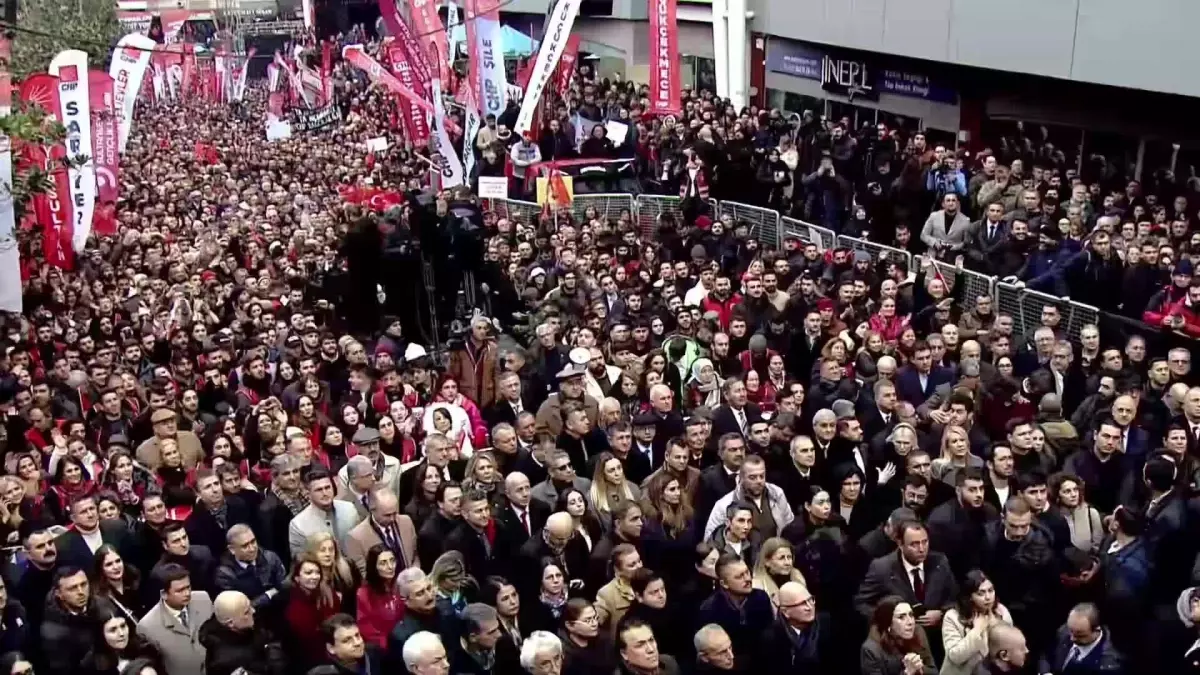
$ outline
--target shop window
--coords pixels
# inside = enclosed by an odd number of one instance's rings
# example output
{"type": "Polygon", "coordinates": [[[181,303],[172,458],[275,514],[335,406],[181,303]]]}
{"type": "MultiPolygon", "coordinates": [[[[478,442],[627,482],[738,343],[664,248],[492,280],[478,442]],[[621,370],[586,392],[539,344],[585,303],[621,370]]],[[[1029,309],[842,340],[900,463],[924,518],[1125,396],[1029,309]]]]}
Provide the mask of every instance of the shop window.
{"type": "Polygon", "coordinates": [[[716,93],[715,60],[701,56],[683,55],[681,59],[682,67],[681,71],[682,83],[696,91],[703,89],[716,93]]]}
{"type": "Polygon", "coordinates": [[[825,104],[824,100],[813,97],[775,89],[767,89],[767,107],[780,109],[785,115],[793,113],[800,114],[807,110],[819,115],[824,114],[825,104]]]}

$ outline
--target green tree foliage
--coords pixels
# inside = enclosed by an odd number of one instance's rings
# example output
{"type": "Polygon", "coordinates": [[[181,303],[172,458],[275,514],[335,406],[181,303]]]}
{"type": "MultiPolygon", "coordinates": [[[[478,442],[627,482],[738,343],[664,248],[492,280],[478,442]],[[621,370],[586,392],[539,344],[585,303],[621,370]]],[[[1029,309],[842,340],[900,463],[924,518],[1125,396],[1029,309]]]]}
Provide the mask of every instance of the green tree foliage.
{"type": "MultiPolygon", "coordinates": [[[[14,108],[11,114],[0,119],[0,132],[9,137],[14,155],[18,155],[27,144],[47,148],[65,138],[65,128],[36,105],[29,105],[14,99],[14,108]]],[[[14,161],[11,187],[14,209],[18,220],[23,216],[31,196],[48,192],[54,189],[51,177],[43,167],[18,168],[18,163],[14,161]]],[[[67,166],[87,160],[82,157],[68,160],[63,164],[67,166]]]]}
{"type": "Polygon", "coordinates": [[[13,45],[12,73],[18,80],[30,74],[45,71],[51,59],[62,50],[74,48],[86,51],[89,55],[89,66],[106,72],[111,48],[121,33],[113,0],[19,0],[17,25],[20,30],[14,34],[13,45]]]}

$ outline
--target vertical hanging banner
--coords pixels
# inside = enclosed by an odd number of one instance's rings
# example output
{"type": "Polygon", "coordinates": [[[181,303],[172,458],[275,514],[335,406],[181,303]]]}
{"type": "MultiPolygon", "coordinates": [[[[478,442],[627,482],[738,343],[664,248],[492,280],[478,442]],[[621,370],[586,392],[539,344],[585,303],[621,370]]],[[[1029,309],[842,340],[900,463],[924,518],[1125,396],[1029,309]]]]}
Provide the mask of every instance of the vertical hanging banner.
{"type": "Polygon", "coordinates": [[[118,174],[119,160],[119,135],[118,112],[115,105],[114,92],[115,81],[109,74],[92,70],[89,74],[89,92],[91,108],[91,125],[97,193],[97,200],[93,217],[93,231],[99,236],[114,236],[117,231],[115,205],[119,192],[118,174]]]}
{"type": "Polygon", "coordinates": [[[327,40],[322,40],[321,45],[321,76],[323,103],[328,104],[332,102],[333,98],[333,83],[332,79],[333,57],[333,43],[327,40]]]}
{"type": "MultiPolygon", "coordinates": [[[[446,3],[447,16],[446,27],[447,34],[452,37],[454,28],[461,23],[461,17],[458,5],[455,1],[451,0],[446,3]]],[[[456,44],[452,40],[448,39],[448,49],[445,56],[449,63],[453,64],[456,59],[456,44]]]]}
{"type": "Polygon", "coordinates": [[[572,34],[569,38],[564,52],[559,62],[556,72],[556,88],[559,96],[565,99],[570,89],[571,82],[573,78],[578,58],[578,53],[580,38],[577,34],[572,34]]]}
{"type": "MultiPolygon", "coordinates": [[[[23,310],[20,254],[16,237],[16,217],[12,191],[13,159],[11,139],[6,135],[0,133],[0,311],[19,313],[23,310]]],[[[7,66],[11,59],[11,42],[5,34],[0,34],[0,118],[6,117],[11,113],[12,97],[11,75],[7,66]]]]}
{"type": "MultiPolygon", "coordinates": [[[[432,61],[427,61],[430,69],[438,72],[437,77],[444,83],[450,83],[452,74],[451,63],[444,55],[449,54],[449,41],[437,11],[436,0],[412,0],[410,7],[410,14],[417,37],[424,48],[421,58],[427,60],[426,54],[434,57],[432,61]]],[[[394,4],[394,0],[381,0],[381,2],[394,4]]]]}
{"type": "MultiPolygon", "coordinates": [[[[37,224],[42,227],[43,255],[49,265],[62,269],[72,269],[74,264],[74,254],[71,243],[73,230],[71,224],[71,181],[63,163],[67,156],[66,147],[61,143],[57,143],[46,149],[39,145],[27,144],[22,148],[21,167],[38,167],[52,179],[55,188],[44,194],[38,194],[31,197],[32,208],[37,224]]],[[[21,99],[39,106],[55,119],[62,123],[58,78],[44,72],[26,77],[19,88],[21,99]]]]}
{"type": "Polygon", "coordinates": [[[109,72],[113,82],[113,98],[116,109],[119,131],[119,152],[124,150],[132,124],[135,103],[156,45],[152,39],[140,34],[132,33],[124,36],[119,40],[113,52],[109,72]]]}
{"type": "MultiPolygon", "coordinates": [[[[416,92],[405,86],[374,59],[365,53],[362,45],[348,45],[343,48],[343,57],[347,62],[365,72],[371,81],[382,85],[393,93],[419,106],[427,113],[437,116],[437,109],[416,92]]],[[[446,119],[445,124],[447,131],[458,132],[458,126],[446,119]]]]}
{"type": "Polygon", "coordinates": [[[537,56],[529,84],[526,90],[514,132],[521,136],[532,127],[536,107],[547,84],[553,76],[559,60],[566,48],[572,28],[581,7],[582,0],[558,0],[549,18],[546,31],[537,56]]]}
{"type": "Polygon", "coordinates": [[[650,68],[650,112],[660,115],[680,113],[682,109],[680,99],[681,82],[680,69],[680,57],[678,46],[677,0],[650,0],[649,25],[649,33],[651,49],[650,68]]]}
{"type": "Polygon", "coordinates": [[[473,95],[469,93],[464,103],[466,112],[465,133],[463,143],[463,153],[465,176],[465,181],[470,182],[475,166],[475,139],[481,127],[481,121],[477,105],[473,95]]]}
{"type": "Polygon", "coordinates": [[[183,52],[182,56],[181,87],[180,97],[185,97],[191,94],[192,88],[197,85],[197,62],[193,43],[182,43],[183,52]]]}
{"type": "Polygon", "coordinates": [[[80,50],[65,50],[54,57],[50,62],[49,73],[58,77],[60,121],[67,129],[66,145],[69,158],[87,156],[87,161],[68,169],[71,187],[72,221],[72,245],[76,252],[82,251],[90,235],[96,196],[96,182],[93,156],[87,54],[80,50]]]}
{"type": "Polygon", "coordinates": [[[507,84],[503,54],[504,50],[498,0],[467,0],[467,36],[472,72],[471,83],[476,93],[475,99],[482,108],[482,114],[499,116],[505,111],[507,103],[507,84]]]}
{"type": "Polygon", "coordinates": [[[441,157],[440,171],[441,183],[441,190],[464,185],[463,167],[448,134],[447,127],[450,123],[446,118],[443,98],[439,79],[434,79],[432,83],[435,113],[435,124],[436,128],[432,136],[432,150],[441,157]]]}
{"type": "MultiPolygon", "coordinates": [[[[410,140],[415,147],[425,147],[429,141],[429,127],[426,114],[420,106],[410,101],[400,101],[399,104],[405,112],[402,116],[405,129],[410,140]]],[[[407,57],[406,51],[400,44],[393,42],[386,47],[386,54],[390,62],[392,71],[404,86],[411,90],[416,90],[414,74],[407,57]]]]}
{"type": "MultiPolygon", "coordinates": [[[[247,84],[249,67],[256,52],[256,47],[251,47],[245,56],[237,73],[237,77],[235,87],[235,100],[241,102],[244,98],[247,84]]],[[[277,82],[277,71],[275,77],[277,82]]],[[[267,69],[270,70],[270,65],[267,69]]]]}
{"type": "Polygon", "coordinates": [[[268,93],[277,91],[281,72],[279,66],[273,63],[267,66],[268,93]]]}
{"type": "Polygon", "coordinates": [[[228,57],[223,54],[217,53],[213,59],[214,67],[213,71],[215,80],[215,100],[222,102],[228,102],[230,99],[228,88],[228,78],[229,72],[228,57]]]}
{"type": "Polygon", "coordinates": [[[413,90],[425,94],[427,98],[431,95],[431,81],[434,77],[438,77],[440,72],[437,68],[437,63],[441,62],[440,57],[431,61],[426,53],[429,48],[415,37],[407,23],[401,17],[397,23],[397,39],[404,48],[408,57],[408,61],[415,74],[418,86],[413,90]]]}

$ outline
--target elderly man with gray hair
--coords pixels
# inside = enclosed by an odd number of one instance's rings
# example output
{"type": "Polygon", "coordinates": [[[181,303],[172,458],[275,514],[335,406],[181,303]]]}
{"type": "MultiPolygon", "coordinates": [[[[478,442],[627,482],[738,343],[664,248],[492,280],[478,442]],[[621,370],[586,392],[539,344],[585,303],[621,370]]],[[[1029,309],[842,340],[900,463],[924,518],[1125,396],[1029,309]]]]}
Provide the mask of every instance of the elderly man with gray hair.
{"type": "Polygon", "coordinates": [[[395,555],[397,568],[401,570],[419,565],[419,556],[417,550],[418,538],[415,526],[411,518],[401,513],[398,498],[390,488],[377,487],[369,493],[369,509],[367,517],[350,531],[346,539],[345,556],[358,567],[360,573],[366,575],[366,562],[368,553],[375,545],[382,544],[395,555]]]}
{"type": "Polygon", "coordinates": [[[553,633],[539,630],[534,632],[522,643],[519,662],[522,668],[531,675],[560,675],[563,663],[563,646],[561,640],[553,633]]]}
{"type": "Polygon", "coordinates": [[[442,617],[436,607],[436,591],[432,582],[420,568],[409,568],[402,570],[397,576],[395,587],[405,606],[405,617],[394,626],[388,640],[389,659],[393,664],[408,663],[407,658],[402,658],[401,651],[407,656],[406,643],[421,632],[428,632],[436,635],[449,636],[454,634],[456,629],[449,624],[447,619],[442,617]]]}
{"type": "Polygon", "coordinates": [[[402,646],[402,660],[406,671],[414,675],[448,675],[450,668],[447,652],[439,635],[428,631],[420,631],[409,638],[402,646]]]}
{"type": "Polygon", "coordinates": [[[250,598],[257,609],[265,608],[271,600],[283,587],[287,578],[287,572],[277,553],[259,546],[255,532],[247,524],[232,525],[226,535],[227,551],[223,554],[215,576],[215,586],[222,591],[236,591],[250,598]]]}
{"type": "Polygon", "coordinates": [[[260,547],[278,552],[285,569],[290,567],[290,551],[288,546],[289,526],[291,520],[308,506],[309,502],[301,484],[302,459],[293,454],[287,453],[276,457],[270,462],[272,481],[267,488],[258,512],[259,533],[262,539],[260,547]]]}
{"type": "Polygon", "coordinates": [[[336,476],[337,499],[354,504],[361,519],[369,516],[370,506],[370,492],[376,485],[376,478],[375,467],[370,459],[360,454],[351,458],[336,476]]]}

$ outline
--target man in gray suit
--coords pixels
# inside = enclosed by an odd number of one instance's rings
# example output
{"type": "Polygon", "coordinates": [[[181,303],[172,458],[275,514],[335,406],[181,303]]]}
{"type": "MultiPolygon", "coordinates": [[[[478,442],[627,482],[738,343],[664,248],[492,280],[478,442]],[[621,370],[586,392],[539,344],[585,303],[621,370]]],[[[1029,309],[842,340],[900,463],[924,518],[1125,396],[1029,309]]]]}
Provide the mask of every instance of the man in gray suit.
{"type": "Polygon", "coordinates": [[[308,474],[306,481],[310,504],[293,518],[289,525],[289,546],[293,559],[307,549],[308,536],[321,532],[328,532],[333,535],[341,551],[345,551],[348,534],[361,520],[354,505],[348,502],[335,499],[335,488],[333,479],[329,472],[323,469],[315,469],[308,474]]]}
{"type": "Polygon", "coordinates": [[[169,563],[159,567],[156,572],[161,590],[160,601],[137,623],[138,634],[161,653],[166,672],[172,675],[201,675],[204,670],[206,649],[198,638],[200,628],[213,614],[212,601],[206,592],[193,591],[188,570],[179,564],[169,563]]]}

